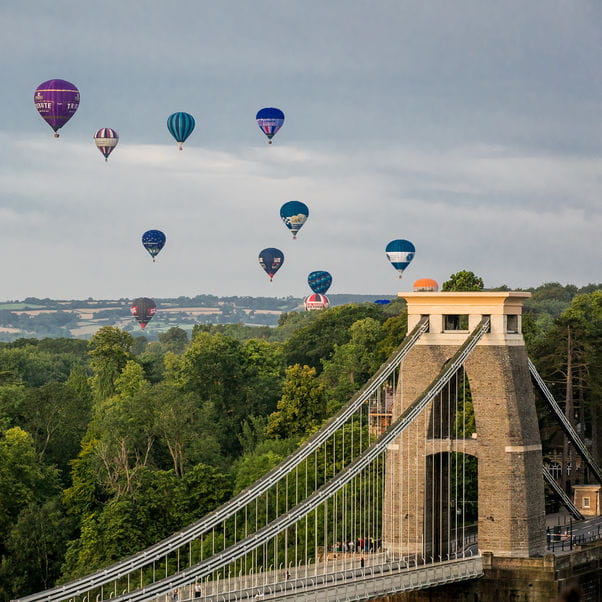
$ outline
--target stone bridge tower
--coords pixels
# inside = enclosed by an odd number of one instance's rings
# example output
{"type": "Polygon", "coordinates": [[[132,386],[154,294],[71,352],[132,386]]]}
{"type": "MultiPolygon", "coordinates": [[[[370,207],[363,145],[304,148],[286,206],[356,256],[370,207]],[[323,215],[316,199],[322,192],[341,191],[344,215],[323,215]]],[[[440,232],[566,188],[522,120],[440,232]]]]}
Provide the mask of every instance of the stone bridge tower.
{"type": "Polygon", "coordinates": [[[436,438],[432,436],[433,413],[441,410],[427,408],[387,451],[385,497],[383,508],[383,544],[390,551],[403,554],[436,555],[438,551],[424,547],[432,517],[425,514],[432,488],[434,458],[438,454],[449,459],[449,452],[461,452],[478,458],[478,546],[481,552],[492,552],[495,556],[530,557],[542,555],[545,549],[544,496],[541,443],[527,356],[521,329],[522,302],[531,293],[519,292],[416,292],[400,294],[408,303],[408,330],[412,329],[422,316],[429,316],[429,331],[422,335],[402,363],[393,414],[393,420],[423,392],[484,316],[490,316],[490,332],[484,335],[465,363],[474,408],[476,435],[462,439],[454,439],[450,436],[436,438]]]}

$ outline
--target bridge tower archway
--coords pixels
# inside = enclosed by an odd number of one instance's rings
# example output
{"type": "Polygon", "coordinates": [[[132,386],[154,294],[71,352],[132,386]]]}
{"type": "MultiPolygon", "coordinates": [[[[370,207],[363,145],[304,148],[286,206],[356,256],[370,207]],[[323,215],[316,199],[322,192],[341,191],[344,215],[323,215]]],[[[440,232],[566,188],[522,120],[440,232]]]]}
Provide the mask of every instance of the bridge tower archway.
{"type": "Polygon", "coordinates": [[[478,547],[481,552],[492,552],[495,556],[528,557],[541,556],[545,551],[545,518],[541,444],[527,355],[521,330],[522,302],[531,294],[522,292],[473,292],[427,293],[399,293],[408,302],[408,329],[413,328],[422,316],[429,316],[429,331],[423,335],[403,360],[393,410],[393,421],[424,391],[485,315],[490,318],[490,331],[483,336],[464,364],[464,369],[469,380],[477,432],[461,439],[452,436],[434,437],[432,427],[436,413],[442,410],[434,403],[387,449],[385,494],[383,508],[383,544],[392,554],[429,556],[429,523],[435,520],[426,510],[429,492],[433,490],[433,454],[460,451],[478,458],[478,547]]]}

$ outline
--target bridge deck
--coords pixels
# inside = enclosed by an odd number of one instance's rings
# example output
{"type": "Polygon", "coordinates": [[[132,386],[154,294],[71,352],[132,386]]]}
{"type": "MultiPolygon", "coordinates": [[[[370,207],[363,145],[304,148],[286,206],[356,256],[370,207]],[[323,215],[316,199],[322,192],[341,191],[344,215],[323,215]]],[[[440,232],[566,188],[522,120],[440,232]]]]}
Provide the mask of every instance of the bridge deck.
{"type": "MultiPolygon", "coordinates": [[[[481,556],[475,556],[451,561],[425,565],[409,566],[403,561],[378,563],[368,566],[304,576],[279,581],[276,572],[261,575],[261,581],[275,581],[258,585],[251,576],[223,580],[221,583],[213,582],[203,584],[201,596],[195,598],[204,602],[228,602],[240,600],[262,599],[279,600],[308,600],[328,602],[336,602],[342,600],[365,600],[373,597],[434,587],[450,583],[478,578],[484,575],[481,556]]],[[[195,600],[192,586],[186,588],[178,598],[179,602],[186,602],[195,600]]],[[[163,602],[173,602],[172,597],[166,596],[158,599],[163,602]]]]}

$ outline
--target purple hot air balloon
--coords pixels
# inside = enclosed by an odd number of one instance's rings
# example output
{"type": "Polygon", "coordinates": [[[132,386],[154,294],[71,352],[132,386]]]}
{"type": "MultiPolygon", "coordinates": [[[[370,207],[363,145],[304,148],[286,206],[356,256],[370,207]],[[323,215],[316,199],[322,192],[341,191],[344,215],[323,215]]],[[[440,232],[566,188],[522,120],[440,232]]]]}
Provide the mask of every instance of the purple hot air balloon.
{"type": "Polygon", "coordinates": [[[79,91],[76,86],[67,81],[59,79],[51,79],[39,85],[34,94],[34,101],[36,108],[44,120],[48,123],[55,133],[54,137],[59,138],[57,131],[73,116],[79,106],[80,96],[79,91]]]}

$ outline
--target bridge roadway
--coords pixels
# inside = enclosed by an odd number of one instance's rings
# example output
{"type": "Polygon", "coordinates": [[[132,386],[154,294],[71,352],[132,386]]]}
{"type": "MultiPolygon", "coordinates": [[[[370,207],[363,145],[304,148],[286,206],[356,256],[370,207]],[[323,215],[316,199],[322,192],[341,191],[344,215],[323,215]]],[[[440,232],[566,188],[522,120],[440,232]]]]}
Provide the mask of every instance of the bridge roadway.
{"type": "MultiPolygon", "coordinates": [[[[363,600],[379,596],[433,587],[483,577],[482,560],[480,556],[469,557],[429,564],[409,564],[404,560],[387,560],[384,553],[365,555],[365,566],[361,566],[360,554],[350,561],[347,557],[341,560],[324,562],[311,566],[292,567],[287,571],[282,568],[261,573],[202,583],[200,596],[194,597],[194,583],[179,589],[177,602],[187,602],[197,600],[205,602],[230,602],[242,600],[309,600],[323,602],[337,602],[343,600],[363,600]]],[[[155,599],[159,602],[175,602],[173,592],[155,599]]]]}

